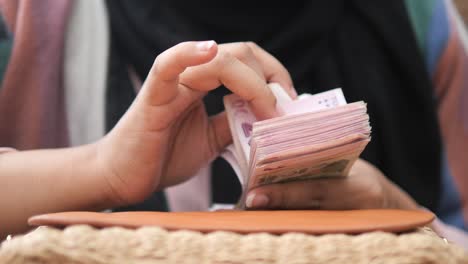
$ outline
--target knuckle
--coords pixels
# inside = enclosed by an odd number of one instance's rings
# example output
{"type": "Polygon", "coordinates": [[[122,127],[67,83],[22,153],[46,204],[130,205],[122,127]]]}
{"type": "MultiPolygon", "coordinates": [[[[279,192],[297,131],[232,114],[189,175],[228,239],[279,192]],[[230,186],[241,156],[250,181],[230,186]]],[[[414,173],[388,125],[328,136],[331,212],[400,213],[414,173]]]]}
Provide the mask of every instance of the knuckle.
{"type": "Polygon", "coordinates": [[[285,194],[286,190],[283,188],[281,188],[281,184],[273,184],[266,187],[264,188],[267,188],[265,194],[269,197],[268,208],[273,209],[280,209],[285,207],[284,204],[287,199],[285,194]]]}
{"type": "Polygon", "coordinates": [[[256,43],[252,41],[249,41],[244,43],[249,46],[251,49],[256,49],[260,47],[256,44],[256,43]]]}
{"type": "Polygon", "coordinates": [[[152,73],[158,75],[162,72],[162,70],[164,67],[164,54],[159,54],[155,59],[152,68],[152,73]]]}
{"type": "Polygon", "coordinates": [[[303,183],[302,193],[302,197],[300,198],[307,209],[318,209],[324,204],[326,200],[326,196],[328,185],[327,183],[321,180],[309,180],[303,183]]]}
{"type": "Polygon", "coordinates": [[[294,182],[290,183],[286,183],[283,187],[281,193],[279,197],[279,207],[285,209],[292,209],[297,208],[301,206],[300,204],[302,199],[298,196],[301,196],[301,191],[294,182]]]}
{"type": "Polygon", "coordinates": [[[277,198],[276,203],[274,203],[274,208],[277,209],[288,208],[289,198],[288,192],[289,193],[287,189],[286,189],[282,191],[279,191],[279,194],[277,198]]]}
{"type": "Polygon", "coordinates": [[[175,74],[182,72],[185,68],[183,61],[179,55],[178,52],[174,51],[170,52],[166,51],[157,56],[154,61],[152,68],[152,73],[158,76],[164,80],[169,79],[173,79],[175,74]]]}
{"type": "Polygon", "coordinates": [[[216,65],[221,72],[223,73],[235,63],[236,60],[234,56],[229,52],[220,52],[218,56],[219,57],[217,61],[216,65]]]}
{"type": "Polygon", "coordinates": [[[237,45],[238,53],[244,58],[249,58],[253,57],[253,52],[250,46],[245,42],[242,42],[237,45]]]}
{"type": "Polygon", "coordinates": [[[223,52],[231,54],[232,56],[241,61],[244,62],[251,61],[254,56],[253,52],[249,46],[244,42],[239,42],[231,44],[226,50],[223,51],[223,52]]]}
{"type": "Polygon", "coordinates": [[[218,56],[219,57],[218,62],[223,65],[225,64],[229,64],[233,62],[234,58],[234,57],[230,52],[224,51],[222,52],[220,52],[218,56]]]}
{"type": "Polygon", "coordinates": [[[321,203],[325,199],[324,195],[322,191],[322,183],[318,181],[319,182],[313,182],[310,180],[306,182],[304,182],[304,184],[301,200],[303,200],[303,204],[305,204],[305,207],[309,209],[317,209],[319,203],[321,203]],[[317,186],[312,186],[315,185],[317,186]]]}

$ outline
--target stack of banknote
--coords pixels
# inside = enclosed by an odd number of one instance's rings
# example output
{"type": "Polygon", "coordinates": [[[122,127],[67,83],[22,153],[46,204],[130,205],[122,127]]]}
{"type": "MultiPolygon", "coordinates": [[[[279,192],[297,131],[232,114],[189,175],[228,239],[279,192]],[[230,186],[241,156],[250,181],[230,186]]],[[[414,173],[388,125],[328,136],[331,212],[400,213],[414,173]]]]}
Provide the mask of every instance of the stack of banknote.
{"type": "MultiPolygon", "coordinates": [[[[347,104],[341,89],[336,89],[313,95],[306,94],[299,96],[297,100],[292,100],[278,84],[269,84],[277,99],[277,107],[282,116],[262,121],[257,121],[247,102],[236,95],[232,94],[225,97],[224,102],[233,139],[233,145],[229,146],[222,155],[233,167],[245,191],[262,185],[323,177],[346,177],[350,169],[370,140],[371,129],[365,103],[363,101],[347,104]]],[[[244,200],[243,196],[240,203],[242,207],[244,200]]]]}

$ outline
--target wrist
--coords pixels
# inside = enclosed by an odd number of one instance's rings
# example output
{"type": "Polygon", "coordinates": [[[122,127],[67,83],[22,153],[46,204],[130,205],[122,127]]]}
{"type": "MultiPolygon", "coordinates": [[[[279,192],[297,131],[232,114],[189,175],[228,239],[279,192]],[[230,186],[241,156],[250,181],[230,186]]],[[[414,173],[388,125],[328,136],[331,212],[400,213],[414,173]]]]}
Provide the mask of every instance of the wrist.
{"type": "Polygon", "coordinates": [[[99,206],[99,209],[105,209],[117,207],[121,206],[126,205],[119,196],[117,191],[112,183],[115,176],[113,171],[111,167],[109,158],[106,153],[105,143],[106,137],[94,143],[90,144],[86,146],[89,153],[89,157],[93,157],[89,161],[90,166],[89,167],[90,170],[89,175],[91,180],[94,184],[94,192],[96,193],[97,201],[96,201],[99,206]]]}
{"type": "Polygon", "coordinates": [[[131,152],[140,152],[133,150],[134,146],[129,146],[125,147],[125,142],[120,142],[113,137],[108,135],[95,143],[93,147],[96,153],[95,165],[96,171],[95,175],[99,178],[99,184],[104,201],[107,201],[107,208],[112,208],[130,205],[144,201],[156,189],[157,183],[154,178],[152,171],[154,171],[148,163],[139,163],[143,158],[138,160],[125,149],[131,149],[131,152]]]}

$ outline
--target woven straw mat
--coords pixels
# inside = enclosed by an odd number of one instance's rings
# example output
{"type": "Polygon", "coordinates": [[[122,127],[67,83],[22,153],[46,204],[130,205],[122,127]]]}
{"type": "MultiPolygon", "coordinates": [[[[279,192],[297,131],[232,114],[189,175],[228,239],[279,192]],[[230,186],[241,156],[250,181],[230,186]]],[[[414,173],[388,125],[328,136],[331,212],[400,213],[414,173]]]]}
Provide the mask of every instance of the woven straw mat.
{"type": "Polygon", "coordinates": [[[334,234],[319,236],[315,236],[297,233],[291,233],[278,236],[263,233],[244,235],[227,232],[215,232],[206,234],[190,231],[169,231],[156,227],[144,227],[136,230],[126,229],[120,227],[97,229],[82,224],[61,230],[47,227],[41,227],[25,235],[15,237],[2,243],[0,249],[0,263],[213,263],[226,264],[249,263],[366,263],[468,263],[468,255],[462,249],[439,237],[428,228],[422,228],[410,233],[398,235],[381,232],[374,232],[357,235],[334,234]]]}

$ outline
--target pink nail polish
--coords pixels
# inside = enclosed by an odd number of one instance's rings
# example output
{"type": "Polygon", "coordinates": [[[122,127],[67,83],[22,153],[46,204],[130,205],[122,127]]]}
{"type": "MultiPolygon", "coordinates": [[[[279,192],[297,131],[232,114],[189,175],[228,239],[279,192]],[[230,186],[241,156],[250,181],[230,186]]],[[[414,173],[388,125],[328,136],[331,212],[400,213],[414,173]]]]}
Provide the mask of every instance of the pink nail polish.
{"type": "Polygon", "coordinates": [[[215,41],[211,40],[210,41],[206,41],[198,42],[196,45],[197,49],[201,51],[209,51],[216,43],[215,41]]]}
{"type": "Polygon", "coordinates": [[[269,198],[266,195],[262,194],[250,194],[247,196],[246,203],[246,207],[249,208],[263,208],[267,206],[269,202],[269,198]]]}

